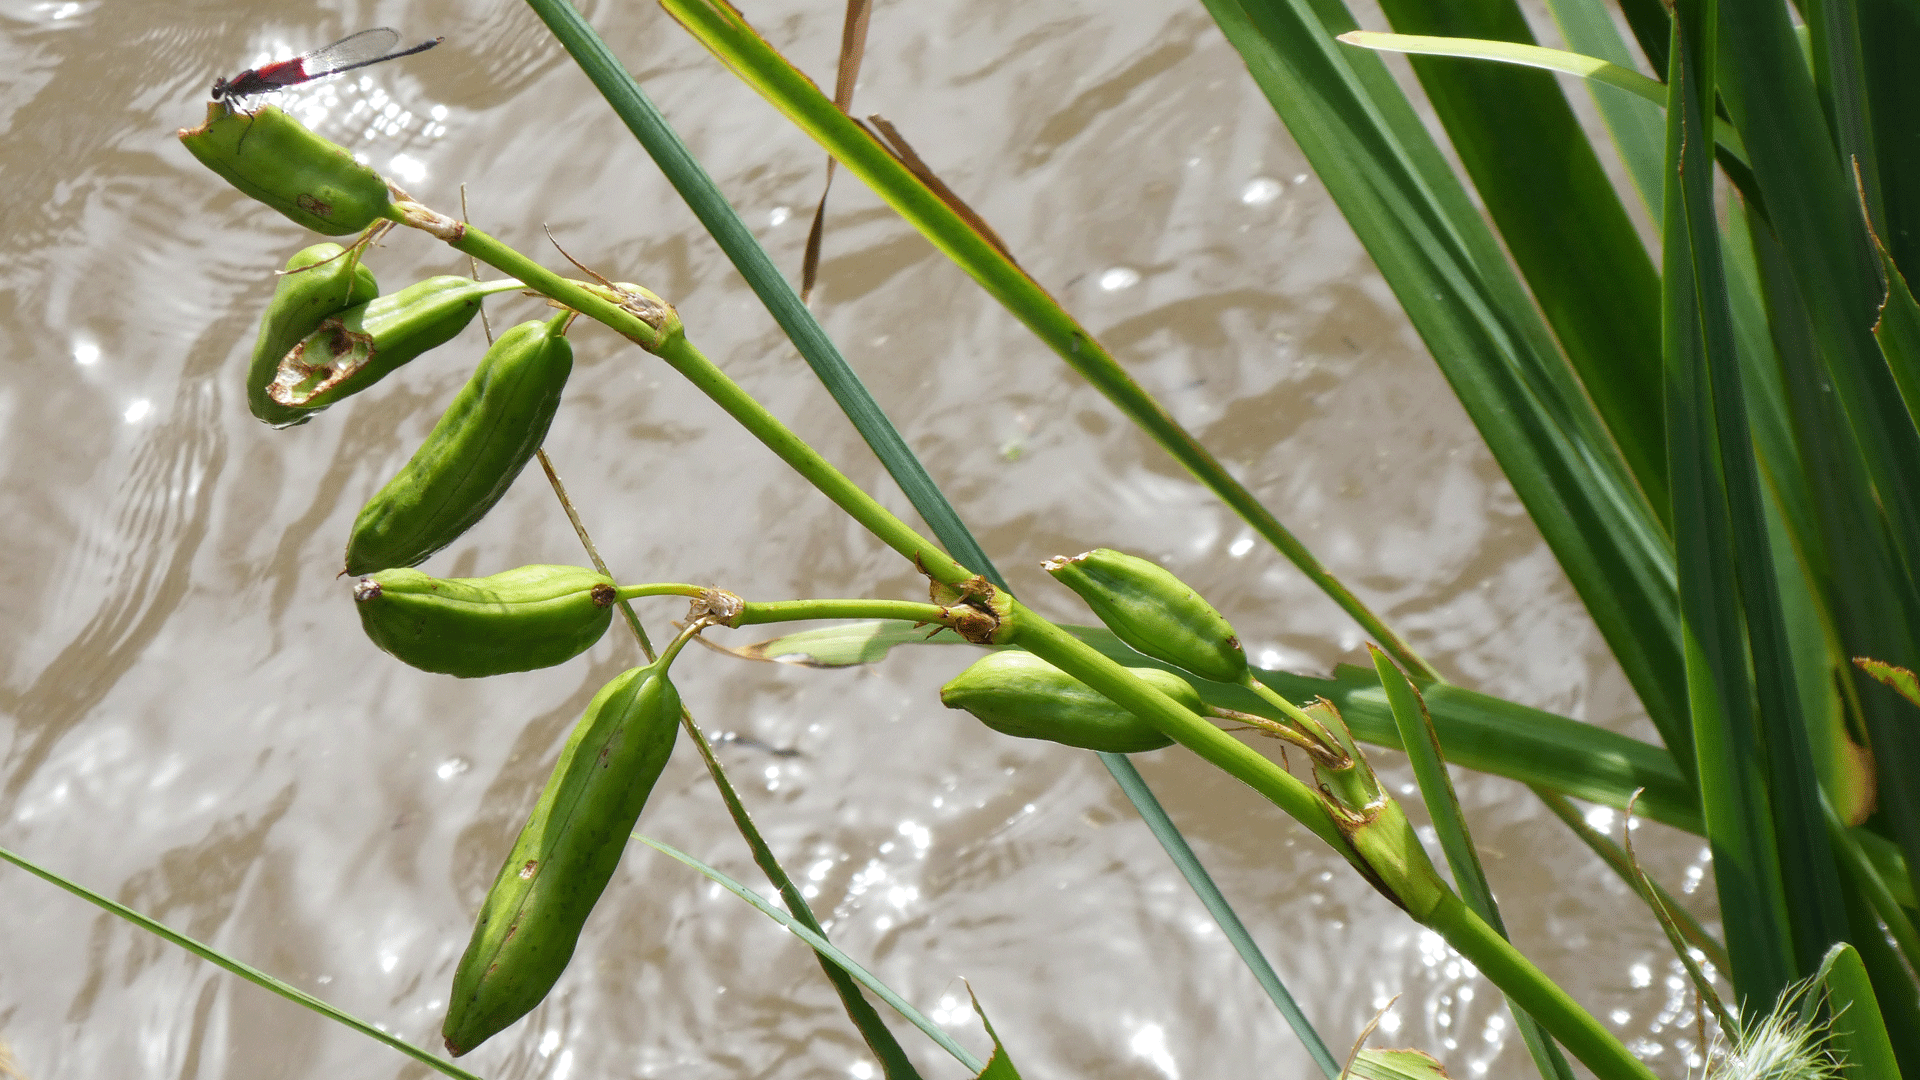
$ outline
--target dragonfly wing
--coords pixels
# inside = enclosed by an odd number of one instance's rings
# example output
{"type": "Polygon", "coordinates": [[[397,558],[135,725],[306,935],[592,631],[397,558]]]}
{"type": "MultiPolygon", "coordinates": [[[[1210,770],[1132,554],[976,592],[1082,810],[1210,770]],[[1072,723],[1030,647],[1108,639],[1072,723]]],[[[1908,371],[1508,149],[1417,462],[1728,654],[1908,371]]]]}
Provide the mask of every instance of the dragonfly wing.
{"type": "Polygon", "coordinates": [[[336,71],[361,65],[392,52],[400,40],[398,32],[391,28],[379,27],[362,31],[301,56],[306,77],[313,78],[336,71]]]}

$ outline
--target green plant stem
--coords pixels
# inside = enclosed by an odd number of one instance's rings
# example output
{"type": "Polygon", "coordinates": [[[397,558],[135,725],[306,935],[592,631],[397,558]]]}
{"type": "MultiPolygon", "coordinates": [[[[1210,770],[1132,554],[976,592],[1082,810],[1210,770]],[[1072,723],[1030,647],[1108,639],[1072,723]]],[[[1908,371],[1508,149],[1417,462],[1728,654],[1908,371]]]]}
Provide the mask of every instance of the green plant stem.
{"type": "Polygon", "coordinates": [[[1317,719],[1300,707],[1295,705],[1249,672],[1242,685],[1281,712],[1284,717],[1291,721],[1302,731],[1315,739],[1331,750],[1351,751],[1317,719]]]}
{"type": "Polygon", "coordinates": [[[650,583],[616,587],[616,599],[621,601],[660,596],[682,596],[690,598],[699,598],[708,591],[703,587],[682,583],[650,583]]]}
{"type": "Polygon", "coordinates": [[[1655,1080],[1654,1073],[1593,1017],[1457,897],[1449,894],[1430,912],[1424,922],[1552,1034],[1570,1052],[1603,1080],[1655,1080]]]}
{"type": "Polygon", "coordinates": [[[920,623],[946,625],[948,609],[930,603],[874,599],[801,599],[785,601],[746,603],[734,625],[741,626],[805,620],[886,618],[920,623]]]}

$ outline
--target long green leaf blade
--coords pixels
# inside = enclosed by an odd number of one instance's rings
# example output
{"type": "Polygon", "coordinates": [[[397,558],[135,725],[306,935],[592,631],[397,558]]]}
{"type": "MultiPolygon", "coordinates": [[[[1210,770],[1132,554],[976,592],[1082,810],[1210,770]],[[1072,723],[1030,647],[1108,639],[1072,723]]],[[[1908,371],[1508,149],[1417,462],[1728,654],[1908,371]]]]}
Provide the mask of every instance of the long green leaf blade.
{"type": "MultiPolygon", "coordinates": [[[[1784,5],[1746,5],[1719,27],[1725,39],[1717,85],[1729,115],[1746,138],[1754,179],[1766,202],[1766,216],[1776,232],[1780,265],[1804,315],[1809,351],[1782,353],[1790,363],[1810,363],[1836,414],[1831,438],[1844,438],[1868,483],[1871,519],[1833,521],[1828,544],[1838,574],[1865,573],[1880,595],[1863,601],[1887,609],[1877,617],[1841,609],[1845,648],[1902,663],[1917,661],[1913,629],[1920,626],[1920,594],[1914,578],[1920,563],[1920,438],[1871,331],[1882,292],[1843,147],[1859,135],[1856,123],[1839,113],[1846,130],[1834,131],[1802,53],[1784,5]],[[1840,562],[1845,530],[1885,548],[1884,566],[1840,562]]],[[[1854,678],[1876,754],[1882,803],[1908,852],[1910,869],[1920,853],[1920,789],[1908,781],[1920,771],[1920,731],[1894,720],[1883,691],[1854,678]]],[[[1814,58],[1823,69],[1832,55],[1821,50],[1814,58]]]]}
{"type": "Polygon", "coordinates": [[[1704,148],[1713,101],[1714,39],[1712,3],[1677,4],[1669,78],[1666,215],[1663,227],[1666,390],[1680,592],[1701,792],[1736,994],[1745,1007],[1772,1002],[1797,975],[1792,928],[1781,880],[1761,739],[1754,723],[1753,663],[1743,626],[1740,583],[1735,578],[1739,523],[1729,517],[1726,457],[1747,454],[1748,446],[1719,436],[1741,402],[1719,399],[1715,371],[1736,366],[1714,219],[1713,170],[1704,148]]]}
{"type": "Polygon", "coordinates": [[[1829,996],[1829,1010],[1833,1017],[1833,1049],[1849,1067],[1850,1075],[1866,1080],[1896,1080],[1901,1074],[1888,1031],[1867,971],[1858,953],[1849,945],[1843,943],[1834,946],[1828,958],[1824,980],[1829,996]]]}

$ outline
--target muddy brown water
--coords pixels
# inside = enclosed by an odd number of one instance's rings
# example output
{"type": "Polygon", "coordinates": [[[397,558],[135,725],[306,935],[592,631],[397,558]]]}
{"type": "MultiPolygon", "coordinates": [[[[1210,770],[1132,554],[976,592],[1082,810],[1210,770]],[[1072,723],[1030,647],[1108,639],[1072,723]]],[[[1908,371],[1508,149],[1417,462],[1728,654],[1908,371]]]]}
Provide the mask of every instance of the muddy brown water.
{"type": "MultiPolygon", "coordinates": [[[[409,670],[371,647],[336,570],[352,514],[415,446],[484,344],[479,328],[310,425],[276,433],[248,416],[240,378],[275,267],[312,238],[215,181],[170,136],[198,119],[212,78],[377,23],[448,40],[437,50],[290,95],[284,101],[430,204],[456,210],[462,182],[476,223],[556,266],[542,224],[585,263],[668,296],[708,355],[889,506],[905,503],[667,184],[525,9],[513,4],[161,5],[55,0],[15,4],[5,17],[0,236],[5,620],[0,620],[0,843],[423,1045],[432,1045],[471,915],[572,722],[598,685],[636,658],[619,633],[561,668],[471,683],[409,670]]],[[[881,4],[856,109],[885,114],[1007,240],[1023,262],[1347,582],[1457,682],[1646,737],[1651,730],[1570,589],[1345,224],[1219,33],[1195,4],[881,4]]],[[[978,1051],[987,1045],[966,1004],[971,986],[1028,1077],[1300,1077],[1310,1062],[1092,755],[995,735],[938,705],[935,690],[969,655],[924,647],[861,670],[815,671],[688,651],[674,675],[770,838],[844,948],[978,1051]]],[[[1085,612],[1037,569],[1044,557],[1110,544],[1157,557],[1219,603],[1262,664],[1315,673],[1365,657],[1362,638],[1337,610],[853,179],[836,182],[816,312],[1022,595],[1047,615],[1084,622],[1085,612]]],[[[546,1004],[462,1062],[485,1077],[867,1077],[876,1074],[807,949],[681,865],[630,849],[567,974],[546,1004]]],[[[620,578],[717,583],[751,598],[921,595],[916,576],[661,365],[595,327],[580,326],[577,370],[548,447],[620,578]]],[[[422,1077],[427,1070],[9,867],[0,871],[0,1035],[26,1077],[422,1077]]],[[[1375,1044],[1426,1047],[1463,1078],[1530,1070],[1496,991],[1271,807],[1177,748],[1135,759],[1316,1023],[1339,1052],[1391,1000],[1375,1044]]],[[[1512,782],[1463,775],[1462,795],[1518,943],[1669,1077],[1683,1075],[1695,1030],[1659,932],[1618,883],[1512,782]]],[[[652,6],[600,4],[588,12],[784,267],[796,274],[823,156],[652,6]]],[[[445,577],[581,557],[550,491],[530,472],[478,528],[426,566],[445,577]]],[[[640,827],[761,887],[694,754],[681,745],[640,827]]],[[[829,83],[841,15],[834,5],[784,2],[747,13],[818,80],[829,83]]],[[[1648,866],[1711,915],[1701,842],[1651,825],[1640,842],[1648,866]]],[[[422,236],[396,235],[370,261],[388,287],[466,266],[422,236]]],[[[901,1038],[929,1077],[960,1075],[943,1052],[901,1023],[901,1038]]],[[[537,302],[509,294],[488,303],[495,328],[541,315],[537,302]]],[[[656,600],[642,609],[658,640],[680,609],[656,600]]]]}

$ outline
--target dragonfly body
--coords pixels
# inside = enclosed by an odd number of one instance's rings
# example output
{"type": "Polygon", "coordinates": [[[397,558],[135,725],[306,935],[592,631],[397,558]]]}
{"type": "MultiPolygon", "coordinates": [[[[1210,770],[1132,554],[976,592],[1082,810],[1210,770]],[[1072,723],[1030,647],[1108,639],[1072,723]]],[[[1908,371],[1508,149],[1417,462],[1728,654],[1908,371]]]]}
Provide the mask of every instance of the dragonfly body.
{"type": "Polygon", "coordinates": [[[244,71],[230,79],[216,79],[211,91],[214,102],[232,102],[427,50],[440,43],[441,38],[435,38],[406,49],[395,51],[400,35],[391,28],[380,27],[363,31],[304,54],[244,71]]]}

